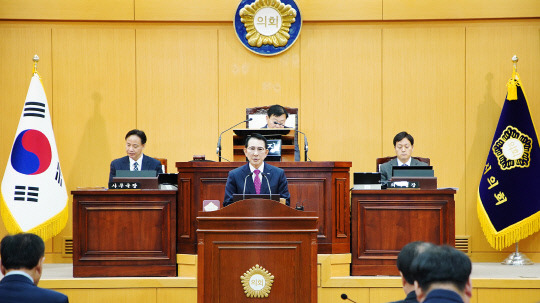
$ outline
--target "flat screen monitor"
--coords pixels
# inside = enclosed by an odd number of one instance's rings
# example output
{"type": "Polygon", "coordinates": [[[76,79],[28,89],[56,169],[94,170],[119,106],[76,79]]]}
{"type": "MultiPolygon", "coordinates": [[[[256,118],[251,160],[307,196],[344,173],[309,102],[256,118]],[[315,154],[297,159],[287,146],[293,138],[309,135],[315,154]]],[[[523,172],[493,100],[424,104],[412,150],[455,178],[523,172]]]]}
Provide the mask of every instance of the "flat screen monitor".
{"type": "Polygon", "coordinates": [[[280,195],[278,194],[233,194],[233,202],[236,202],[241,200],[250,199],[268,199],[273,200],[279,202],[280,200],[280,195]]]}
{"type": "Polygon", "coordinates": [[[393,166],[392,171],[392,176],[395,177],[402,177],[400,178],[407,177],[434,177],[434,173],[433,168],[432,166],[393,166]]]}
{"type": "Polygon", "coordinates": [[[154,170],[142,170],[138,171],[122,170],[117,170],[116,173],[116,177],[128,177],[132,178],[149,177],[156,177],[158,173],[154,170]]]}

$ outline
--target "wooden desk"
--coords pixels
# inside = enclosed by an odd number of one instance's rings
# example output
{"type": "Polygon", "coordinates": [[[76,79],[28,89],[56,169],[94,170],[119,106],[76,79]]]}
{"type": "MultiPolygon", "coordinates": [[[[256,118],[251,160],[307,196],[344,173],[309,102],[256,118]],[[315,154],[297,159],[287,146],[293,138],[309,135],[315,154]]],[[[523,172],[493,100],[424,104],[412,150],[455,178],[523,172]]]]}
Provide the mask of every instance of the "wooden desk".
{"type": "Polygon", "coordinates": [[[456,191],[451,189],[439,190],[392,189],[385,190],[354,190],[351,195],[352,221],[351,235],[352,239],[352,275],[399,275],[396,265],[397,256],[402,247],[411,241],[426,241],[438,244],[455,245],[455,206],[454,195],[456,191]]]}
{"type": "MultiPolygon", "coordinates": [[[[350,253],[350,209],[349,172],[352,162],[268,162],[285,170],[291,196],[291,207],[295,207],[297,203],[304,205],[305,211],[315,211],[319,217],[318,226],[318,254],[350,253]]],[[[245,162],[177,162],[176,166],[179,173],[178,218],[178,236],[177,249],[179,253],[193,254],[197,253],[197,237],[196,233],[197,225],[196,219],[198,212],[202,210],[202,200],[218,200],[223,202],[227,177],[229,171],[247,163],[245,162]]]]}
{"type": "Polygon", "coordinates": [[[104,277],[127,276],[176,276],[176,208],[177,194],[176,190],[74,190],[73,195],[73,273],[74,277],[104,277]]]}
{"type": "MultiPolygon", "coordinates": [[[[214,302],[266,302],[270,303],[275,302],[317,302],[317,218],[315,212],[298,211],[271,200],[254,199],[239,201],[221,210],[210,212],[199,212],[198,247],[198,265],[197,290],[199,303],[214,302]],[[260,299],[246,297],[240,277],[245,274],[248,278],[254,273],[248,271],[258,265],[274,277],[268,297],[260,299]]],[[[248,293],[253,292],[252,288],[247,288],[248,293]]]]}

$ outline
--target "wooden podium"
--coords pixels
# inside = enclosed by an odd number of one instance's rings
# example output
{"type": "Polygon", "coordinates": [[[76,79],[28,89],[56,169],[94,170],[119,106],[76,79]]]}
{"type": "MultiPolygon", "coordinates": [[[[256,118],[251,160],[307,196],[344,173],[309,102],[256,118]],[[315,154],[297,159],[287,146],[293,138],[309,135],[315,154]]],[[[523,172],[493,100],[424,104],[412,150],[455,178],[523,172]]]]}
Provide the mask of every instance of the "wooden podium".
{"type": "Polygon", "coordinates": [[[245,288],[240,277],[244,276],[245,283],[252,284],[254,288],[268,285],[270,276],[273,276],[268,295],[263,302],[317,302],[317,218],[315,212],[298,211],[271,200],[254,199],[239,201],[218,211],[210,212],[199,212],[198,245],[198,303],[223,302],[255,302],[253,297],[249,298],[246,294],[259,295],[265,289],[254,292],[251,287],[245,288]],[[259,276],[254,276],[260,272],[258,266],[268,273],[259,276]]]}
{"type": "Polygon", "coordinates": [[[102,189],[98,190],[73,190],[73,277],[153,276],[176,276],[176,212],[177,190],[109,190],[102,189]]]}
{"type": "Polygon", "coordinates": [[[233,135],[233,161],[238,162],[247,161],[243,150],[245,146],[245,141],[246,137],[254,133],[258,133],[264,136],[268,139],[281,139],[281,161],[286,162],[295,162],[295,132],[293,129],[283,128],[263,128],[259,129],[234,129],[235,135],[233,135]]]}
{"type": "MultiPolygon", "coordinates": [[[[291,207],[295,207],[297,203],[303,205],[306,211],[315,211],[319,217],[318,226],[318,253],[327,254],[350,253],[350,193],[349,172],[352,162],[274,162],[270,164],[284,169],[288,182],[291,199],[291,207]]],[[[198,212],[202,210],[203,200],[218,200],[223,202],[227,177],[229,171],[246,164],[246,162],[176,162],[176,166],[179,173],[178,218],[178,238],[177,249],[178,253],[197,254],[197,237],[196,233],[197,225],[196,219],[198,212]]]]}
{"type": "Polygon", "coordinates": [[[352,275],[399,275],[396,265],[397,256],[403,246],[412,241],[425,241],[437,244],[455,245],[455,208],[454,195],[456,191],[452,189],[430,190],[406,189],[388,189],[384,190],[356,190],[352,191],[351,203],[352,211],[351,219],[352,223],[351,233],[352,243],[352,275]]]}

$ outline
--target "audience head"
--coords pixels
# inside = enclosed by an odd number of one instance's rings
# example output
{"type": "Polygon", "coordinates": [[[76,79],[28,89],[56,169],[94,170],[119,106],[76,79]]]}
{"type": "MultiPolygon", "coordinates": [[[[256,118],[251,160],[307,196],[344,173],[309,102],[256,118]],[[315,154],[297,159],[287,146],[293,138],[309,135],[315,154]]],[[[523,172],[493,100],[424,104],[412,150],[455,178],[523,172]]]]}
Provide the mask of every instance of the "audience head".
{"type": "Polygon", "coordinates": [[[426,295],[434,289],[447,289],[457,292],[466,303],[472,294],[472,286],[470,280],[470,276],[472,269],[472,264],[468,256],[452,247],[446,245],[442,246],[436,246],[430,247],[416,257],[411,265],[412,277],[413,275],[418,300],[422,302],[426,295]]]}
{"type": "Polygon", "coordinates": [[[419,241],[415,241],[407,244],[403,247],[398,255],[397,260],[397,267],[406,283],[414,287],[414,279],[412,275],[411,268],[414,259],[421,253],[427,249],[434,246],[432,243],[419,241]]]}
{"type": "Polygon", "coordinates": [[[249,163],[255,168],[259,168],[270,151],[267,148],[267,139],[259,133],[255,133],[245,139],[245,144],[244,153],[248,159],[249,163]]]}
{"type": "Polygon", "coordinates": [[[404,131],[395,135],[393,142],[397,158],[403,163],[408,162],[412,154],[414,145],[414,139],[411,135],[404,131]]]}
{"type": "Polygon", "coordinates": [[[267,127],[270,128],[284,128],[285,123],[288,117],[288,114],[284,107],[276,104],[277,105],[270,106],[268,110],[267,111],[267,118],[266,116],[267,123],[267,127]]]}
{"type": "Polygon", "coordinates": [[[34,283],[37,284],[41,276],[43,257],[44,259],[45,246],[44,242],[39,236],[28,233],[19,233],[21,234],[7,235],[1,240],[0,245],[1,270],[4,275],[11,270],[19,270],[24,271],[30,274],[34,280],[34,283]]]}
{"type": "Polygon", "coordinates": [[[144,149],[147,138],[143,130],[133,129],[128,132],[125,137],[126,143],[126,152],[129,157],[135,161],[139,159],[144,149]]]}

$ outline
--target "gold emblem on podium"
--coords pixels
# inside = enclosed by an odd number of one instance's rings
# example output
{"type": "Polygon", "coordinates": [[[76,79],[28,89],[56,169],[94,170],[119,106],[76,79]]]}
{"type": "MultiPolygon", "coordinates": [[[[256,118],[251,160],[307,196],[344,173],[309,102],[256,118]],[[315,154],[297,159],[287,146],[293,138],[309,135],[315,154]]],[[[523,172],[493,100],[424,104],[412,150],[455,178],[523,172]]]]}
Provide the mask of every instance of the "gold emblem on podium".
{"type": "Polygon", "coordinates": [[[509,170],[518,167],[524,168],[529,167],[531,159],[531,153],[533,140],[526,134],[521,132],[519,129],[509,125],[502,133],[493,145],[492,150],[497,159],[499,165],[502,170],[509,170]]]}
{"type": "Polygon", "coordinates": [[[270,274],[267,270],[257,264],[247,271],[240,277],[245,293],[248,298],[263,298],[269,296],[272,284],[273,284],[274,276],[270,274]]]}
{"type": "Polygon", "coordinates": [[[297,11],[289,5],[282,4],[280,0],[257,0],[250,5],[246,5],[240,10],[239,14],[247,32],[246,37],[250,46],[256,47],[260,47],[267,44],[276,47],[281,47],[286,45],[290,37],[289,32],[290,27],[296,20],[297,11]]]}

